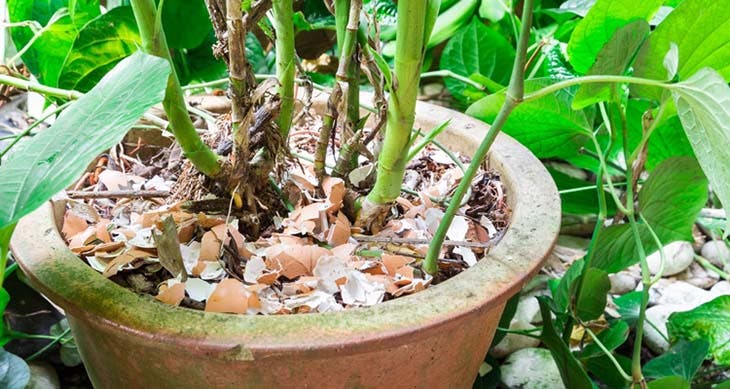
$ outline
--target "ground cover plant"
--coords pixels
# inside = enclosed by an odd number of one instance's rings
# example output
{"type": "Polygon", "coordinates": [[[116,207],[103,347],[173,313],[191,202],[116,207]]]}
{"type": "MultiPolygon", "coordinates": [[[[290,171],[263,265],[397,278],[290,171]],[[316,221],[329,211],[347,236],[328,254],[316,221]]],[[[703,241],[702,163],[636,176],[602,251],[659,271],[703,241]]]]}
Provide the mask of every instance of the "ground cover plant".
{"type": "MultiPolygon", "coordinates": [[[[13,38],[26,67],[42,84],[5,76],[0,82],[45,93],[63,112],[53,127],[33,137],[34,142],[81,137],[106,141],[85,143],[71,153],[89,159],[115,144],[147,109],[162,99],[172,132],[196,170],[217,184],[207,187],[251,214],[275,205],[257,200],[279,198],[268,179],[281,154],[292,121],[295,83],[326,84],[332,92],[314,155],[313,173],[322,183],[327,174],[346,178],[357,166],[358,145],[368,138],[359,112],[361,84],[375,96],[372,114],[385,133],[375,186],[363,200],[355,222],[367,229],[380,229],[400,190],[406,163],[416,137],[412,136],[413,108],[421,78],[443,77],[449,104],[493,125],[460,181],[420,269],[434,275],[443,240],[489,146],[500,129],[513,136],[545,160],[562,193],[566,231],[589,225],[588,242],[567,261],[568,268],[548,283],[550,293],[539,296],[539,326],[526,329],[511,328],[508,308],[498,339],[508,334],[537,338],[548,348],[566,387],[625,386],[657,387],[712,383],[728,364],[727,296],[714,297],[698,307],[673,314],[667,322],[670,349],[647,352],[643,336],[656,325],[646,318],[652,289],[671,268],[669,242],[693,240],[693,225],[724,244],[726,225],[698,214],[728,203],[727,55],[723,7],[695,0],[642,2],[641,6],[625,1],[508,3],[488,0],[468,0],[419,3],[406,1],[336,1],[330,5],[314,1],[299,3],[272,0],[270,15],[266,15],[267,2],[222,2],[208,1],[212,28],[202,3],[167,1],[160,6],[151,1],[132,1],[130,6],[108,4],[104,14],[95,2],[68,2],[42,11],[22,1],[9,2],[13,38]],[[225,164],[196,134],[179,82],[204,81],[189,88],[229,84],[231,103],[232,156],[225,164]],[[637,291],[611,298],[612,279],[638,263],[641,284],[637,291]],[[297,62],[297,39],[308,36],[327,38],[301,52],[310,58],[338,58],[336,70],[319,60],[297,62]],[[255,93],[256,72],[276,72],[275,93],[255,93]],[[279,113],[259,131],[267,136],[263,142],[247,130],[262,111],[279,113]],[[196,6],[194,26],[208,26],[182,31],[170,20],[196,6]],[[325,169],[331,132],[339,132],[340,154],[331,170],[325,169]],[[168,61],[137,53],[134,43],[168,61]],[[261,41],[273,41],[274,49],[264,50],[261,41]]],[[[29,201],[8,201],[0,236],[8,241],[14,221],[69,184],[72,173],[35,193],[8,185],[0,193],[8,199],[27,194],[29,201]]],[[[38,167],[46,169],[60,156],[20,143],[15,159],[29,151],[38,153],[38,167]]],[[[500,365],[490,355],[478,383],[489,385],[499,380],[500,365]]],[[[697,260],[725,279],[728,271],[705,260],[704,253],[697,260]]],[[[0,170],[4,174],[20,168],[9,159],[0,170]]]]}

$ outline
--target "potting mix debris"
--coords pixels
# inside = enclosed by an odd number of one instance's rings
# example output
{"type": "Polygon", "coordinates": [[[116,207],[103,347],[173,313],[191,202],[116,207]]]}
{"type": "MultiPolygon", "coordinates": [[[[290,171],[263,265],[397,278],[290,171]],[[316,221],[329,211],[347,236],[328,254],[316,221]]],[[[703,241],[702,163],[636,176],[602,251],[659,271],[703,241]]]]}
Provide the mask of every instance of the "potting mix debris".
{"type": "MultiPolygon", "coordinates": [[[[214,312],[249,314],[281,314],[336,311],[351,307],[365,307],[423,290],[436,281],[450,277],[475,264],[501,236],[508,223],[509,211],[499,176],[492,172],[482,172],[473,183],[471,197],[455,218],[448,232],[436,280],[419,268],[430,241],[444,214],[442,201],[452,194],[463,175],[461,168],[442,150],[429,146],[410,164],[404,187],[417,194],[400,197],[383,229],[374,235],[364,235],[364,231],[352,225],[342,210],[345,193],[345,180],[329,177],[322,182],[324,197],[316,197],[317,182],[311,164],[305,161],[290,167],[283,186],[294,204],[293,211],[274,219],[275,225],[255,241],[248,241],[239,229],[239,221],[233,216],[186,212],[181,203],[167,204],[160,198],[92,199],[85,202],[68,199],[62,232],[71,250],[104,276],[139,293],[154,295],[160,302],[214,312]]],[[[160,175],[135,176],[134,171],[155,172],[139,168],[148,165],[117,151],[108,164],[85,178],[95,185],[87,190],[167,191],[174,183],[160,175]]],[[[373,166],[364,166],[360,171],[371,171],[373,166]]]]}

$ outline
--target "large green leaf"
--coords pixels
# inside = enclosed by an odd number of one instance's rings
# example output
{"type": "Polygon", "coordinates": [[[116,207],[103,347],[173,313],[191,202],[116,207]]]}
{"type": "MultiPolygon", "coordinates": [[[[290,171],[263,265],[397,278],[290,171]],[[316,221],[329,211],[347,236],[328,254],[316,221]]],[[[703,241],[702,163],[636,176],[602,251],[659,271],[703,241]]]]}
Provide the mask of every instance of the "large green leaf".
{"type": "Polygon", "coordinates": [[[685,132],[678,116],[675,115],[665,120],[655,129],[648,142],[648,152],[646,166],[647,170],[651,171],[656,166],[667,158],[679,156],[695,156],[694,152],[685,132]]]}
{"type": "MultiPolygon", "coordinates": [[[[710,68],[703,68],[686,81],[673,85],[671,90],[679,117],[689,140],[700,163],[712,186],[713,190],[725,207],[730,207],[730,151],[728,147],[730,143],[730,88],[720,74],[710,68]]],[[[726,230],[730,232],[730,220],[729,218],[726,230]]]]}
{"type": "Polygon", "coordinates": [[[26,386],[30,378],[30,369],[23,359],[1,348],[0,349],[0,387],[8,389],[24,389],[26,386]]]}
{"type": "MultiPolygon", "coordinates": [[[[672,43],[677,44],[679,57],[678,75],[680,80],[686,79],[705,67],[715,68],[726,80],[730,80],[730,46],[727,42],[727,38],[730,34],[730,8],[725,1],[686,0],[677,6],[655,30],[644,44],[639,53],[635,65],[635,76],[661,80],[667,79],[667,71],[664,67],[663,60],[672,43]]],[[[663,90],[653,87],[634,85],[631,91],[641,96],[659,100],[663,90]]]]}
{"type": "Polygon", "coordinates": [[[98,85],[60,114],[52,127],[20,143],[7,161],[0,165],[0,173],[3,183],[0,187],[0,229],[12,224],[41,205],[76,179],[98,154],[119,142],[127,131],[146,110],[162,100],[170,69],[165,60],[138,52],[121,62],[100,81],[98,85]]]}
{"type": "MultiPolygon", "coordinates": [[[[514,137],[540,158],[565,157],[574,155],[590,138],[593,127],[593,110],[573,110],[570,105],[577,88],[567,88],[539,99],[520,104],[512,113],[503,127],[503,131],[514,137]]],[[[466,113],[488,123],[492,123],[505,99],[505,91],[487,96],[477,101],[467,109],[466,113]]],[[[551,84],[551,79],[533,79],[525,83],[526,92],[530,92],[551,84]]]]}
{"type": "Polygon", "coordinates": [[[672,376],[668,377],[664,377],[660,379],[649,382],[647,386],[650,389],[691,389],[691,385],[684,378],[677,376],[672,376]]]}
{"type": "Polygon", "coordinates": [[[721,365],[730,365],[730,295],[721,296],[690,311],[673,313],[669,318],[667,325],[668,332],[671,339],[685,339],[690,340],[703,339],[709,342],[709,351],[715,359],[715,362],[721,365]]]}
{"type": "Polygon", "coordinates": [[[651,360],[643,366],[643,372],[646,377],[653,378],[659,378],[667,376],[680,376],[691,382],[695,374],[704,361],[709,349],[709,343],[703,339],[698,339],[691,341],[681,340],[667,351],[663,354],[651,360]]]}
{"type": "Polygon", "coordinates": [[[194,48],[200,46],[213,28],[208,13],[204,0],[164,0],[161,17],[163,27],[168,45],[171,49],[194,48]]]}
{"type": "Polygon", "coordinates": [[[637,323],[639,318],[642,298],[642,291],[634,291],[625,294],[614,299],[613,301],[617,308],[617,310],[620,315],[622,320],[628,323],[632,327],[637,323]]]}
{"type": "Polygon", "coordinates": [[[662,4],[664,0],[646,0],[642,1],[628,0],[598,0],[590,9],[583,20],[577,25],[570,38],[568,45],[568,52],[571,64],[579,73],[586,73],[593,64],[602,47],[607,43],[618,29],[636,20],[642,20],[649,21],[662,4]]]}
{"type": "MultiPolygon", "coordinates": [[[[24,63],[29,69],[42,83],[56,87],[61,69],[68,53],[79,32],[85,24],[100,14],[99,0],[78,0],[73,2],[73,10],[66,9],[69,5],[69,0],[57,1],[8,0],[9,17],[11,22],[17,22],[33,20],[42,25],[52,24],[35,40],[30,48],[22,57],[24,63]],[[56,17],[52,17],[55,12],[56,17]]],[[[18,51],[31,40],[33,33],[29,27],[14,27],[11,32],[18,51]]]]}
{"type": "Polygon", "coordinates": [[[573,262],[560,280],[552,294],[556,313],[566,313],[571,302],[571,298],[574,294],[575,289],[577,286],[585,266],[585,262],[582,258],[573,262]]]}
{"type": "MultiPolygon", "coordinates": [[[[474,18],[470,24],[464,28],[448,41],[441,57],[440,68],[468,77],[477,74],[484,76],[497,83],[504,85],[508,83],[515,52],[510,43],[499,33],[483,24],[478,18],[474,18]]],[[[486,95],[484,92],[467,89],[467,85],[460,81],[449,78],[445,78],[445,83],[451,94],[458,100],[470,103],[486,95]]]]}
{"type": "Polygon", "coordinates": [[[585,322],[596,319],[603,314],[606,304],[608,292],[611,286],[607,273],[603,270],[591,266],[584,271],[582,284],[587,287],[582,287],[576,302],[575,311],[576,316],[585,322]]]}
{"type": "Polygon", "coordinates": [[[84,92],[89,90],[112,68],[122,59],[134,53],[141,44],[136,23],[130,6],[124,6],[115,8],[89,22],[81,31],[66,59],[59,80],[60,88],[78,90],[84,92]]]}
{"type": "Polygon", "coordinates": [[[613,357],[619,364],[622,367],[623,371],[621,372],[616,368],[612,360],[610,360],[608,356],[604,355],[588,359],[584,363],[587,369],[599,380],[605,384],[607,388],[618,389],[630,389],[629,383],[625,379],[622,374],[627,371],[631,371],[631,359],[619,354],[614,354],[613,357]]]}
{"type": "MultiPolygon", "coordinates": [[[[650,30],[649,24],[644,20],[640,19],[630,23],[618,29],[611,38],[601,49],[594,63],[586,75],[623,75],[627,70],[636,52],[649,34],[650,30]]],[[[581,85],[572,103],[573,109],[579,109],[600,101],[607,101],[611,99],[612,89],[619,87],[615,84],[594,83],[581,85]]]]}
{"type": "Polygon", "coordinates": [[[586,372],[581,364],[572,353],[569,348],[558,335],[554,327],[549,307],[550,303],[545,295],[538,298],[543,325],[543,330],[541,334],[541,339],[550,351],[560,372],[562,380],[566,387],[573,389],[593,389],[592,383],[586,372]]]}
{"type": "MultiPolygon", "coordinates": [[[[666,160],[654,170],[639,192],[639,210],[664,244],[678,240],[692,240],[692,225],[707,199],[707,181],[696,161],[688,157],[674,157],[666,160]]],[[[619,271],[640,261],[634,236],[629,224],[618,224],[605,228],[598,234],[591,264],[610,273],[619,271]]],[[[656,245],[645,224],[638,222],[640,236],[647,255],[657,250],[656,245]]]]}

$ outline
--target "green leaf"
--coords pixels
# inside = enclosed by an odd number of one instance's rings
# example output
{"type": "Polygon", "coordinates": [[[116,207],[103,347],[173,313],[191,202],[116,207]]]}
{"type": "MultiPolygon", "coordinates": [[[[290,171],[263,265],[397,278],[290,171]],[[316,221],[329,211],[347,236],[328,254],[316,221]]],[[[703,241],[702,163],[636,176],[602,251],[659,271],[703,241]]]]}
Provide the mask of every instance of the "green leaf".
{"type": "Polygon", "coordinates": [[[620,315],[622,320],[628,323],[632,328],[638,321],[642,298],[642,291],[633,291],[635,292],[630,292],[614,299],[613,302],[617,306],[617,310],[620,315]]]}
{"type": "Polygon", "coordinates": [[[65,188],[77,178],[98,154],[118,143],[127,131],[147,109],[162,100],[170,69],[165,60],[138,52],[121,62],[99,82],[97,86],[61,113],[51,127],[18,144],[8,160],[0,166],[0,177],[4,177],[0,190],[0,229],[9,226],[41,205],[55,194],[65,188]]]}
{"type": "Polygon", "coordinates": [[[678,376],[673,376],[669,377],[665,377],[654,381],[649,382],[647,387],[650,389],[691,389],[691,384],[683,378],[678,376]]]}
{"type": "MultiPolygon", "coordinates": [[[[654,170],[639,192],[639,210],[664,244],[679,240],[692,241],[692,225],[707,199],[707,181],[696,161],[687,157],[668,158],[654,170]]],[[[629,224],[619,224],[602,229],[598,235],[593,253],[592,265],[610,273],[617,272],[639,261],[637,246],[629,224]]],[[[658,249],[645,224],[637,222],[642,242],[647,256],[658,249]]]]}
{"type": "Polygon", "coordinates": [[[576,389],[592,389],[593,385],[582,365],[571,352],[569,348],[557,334],[553,325],[553,320],[550,313],[548,298],[545,296],[539,296],[538,299],[543,325],[543,330],[541,334],[541,339],[550,351],[560,372],[563,382],[567,388],[576,389]]]}
{"type": "MultiPolygon", "coordinates": [[[[726,80],[730,80],[730,47],[727,43],[727,36],[730,36],[730,24],[725,22],[730,18],[730,9],[725,2],[698,0],[685,0],[674,9],[654,31],[642,47],[637,57],[634,75],[638,77],[665,80],[670,78],[663,63],[672,43],[677,44],[679,57],[677,72],[680,80],[684,80],[705,67],[712,67],[726,80]]],[[[655,87],[632,85],[632,92],[641,96],[660,100],[663,91],[655,87]]]]}
{"type": "Polygon", "coordinates": [[[498,22],[503,19],[506,13],[510,12],[510,6],[511,0],[481,0],[478,11],[481,18],[487,19],[494,23],[498,22]]]}
{"type": "Polygon", "coordinates": [[[560,280],[559,284],[553,293],[553,299],[555,308],[557,313],[566,313],[571,301],[571,297],[575,289],[577,280],[582,276],[585,263],[584,259],[579,259],[571,264],[571,265],[560,280]]]}
{"type": "MultiPolygon", "coordinates": [[[[515,56],[515,52],[511,45],[504,37],[494,30],[486,26],[475,17],[471,23],[450,39],[445,48],[441,57],[440,68],[451,71],[463,76],[469,77],[474,73],[488,78],[494,82],[504,85],[510,80],[511,64],[515,56]]],[[[443,81],[451,94],[459,101],[470,103],[486,95],[483,91],[471,91],[471,95],[465,95],[467,85],[460,81],[448,78],[443,81]]]]}
{"type": "Polygon", "coordinates": [[[607,43],[618,29],[636,20],[642,20],[649,21],[662,4],[664,0],[647,0],[638,2],[633,0],[598,0],[590,9],[583,20],[578,24],[572,34],[568,43],[568,53],[572,66],[580,73],[586,73],[593,64],[602,47],[607,43]]]}
{"type": "MultiPolygon", "coordinates": [[[[597,335],[598,338],[601,342],[609,351],[613,351],[624,343],[628,338],[629,332],[629,326],[624,320],[617,320],[608,329],[603,331],[597,335]]],[[[606,354],[594,343],[589,343],[582,351],[579,355],[580,360],[584,360],[601,356],[606,354]]]]}
{"type": "Polygon", "coordinates": [[[30,369],[24,360],[17,356],[1,348],[0,349],[0,387],[10,389],[24,389],[26,386],[30,378],[30,369]]]}
{"type": "Polygon", "coordinates": [[[672,157],[683,156],[695,157],[695,154],[685,132],[678,116],[675,115],[665,120],[655,129],[648,142],[648,152],[646,166],[647,170],[651,171],[659,164],[665,160],[672,157]]]}
{"type": "Polygon", "coordinates": [[[590,267],[584,272],[583,279],[583,283],[586,287],[581,288],[581,292],[578,296],[575,310],[576,316],[585,322],[596,319],[603,314],[606,304],[607,295],[610,288],[610,282],[608,277],[608,273],[600,269],[594,267],[590,267]]]}
{"type": "Polygon", "coordinates": [[[698,339],[691,341],[681,340],[667,351],[663,354],[651,360],[643,366],[643,371],[644,375],[649,378],[659,378],[669,376],[680,376],[691,382],[695,374],[704,361],[709,349],[709,343],[703,339],[698,339]]]}
{"type": "Polygon", "coordinates": [[[676,312],[670,315],[667,325],[668,332],[671,340],[682,339],[692,340],[703,339],[709,342],[709,351],[719,365],[730,365],[730,295],[721,296],[690,311],[682,312],[676,312]]]}
{"type": "MultiPolygon", "coordinates": [[[[637,20],[618,29],[611,38],[601,49],[596,58],[595,62],[588,71],[587,75],[623,75],[627,70],[635,54],[650,32],[649,24],[643,20],[637,20]]],[[[581,85],[572,103],[573,109],[580,109],[597,102],[610,100],[612,92],[619,85],[612,83],[595,83],[581,85]]]]}
{"type": "Polygon", "coordinates": [[[59,87],[66,89],[71,89],[85,92],[93,88],[100,79],[121,60],[135,52],[141,43],[136,24],[131,7],[126,6],[115,8],[89,22],[81,31],[66,59],[59,80],[59,87]]]}
{"type": "Polygon", "coordinates": [[[60,347],[59,352],[61,361],[65,366],[72,367],[80,365],[83,363],[73,336],[70,331],[69,324],[66,318],[64,318],[49,328],[49,334],[59,338],[60,347]]]}
{"type": "MultiPolygon", "coordinates": [[[[36,21],[42,25],[52,23],[35,41],[30,48],[22,57],[24,63],[35,76],[43,83],[50,86],[56,86],[65,59],[79,32],[85,24],[100,14],[99,0],[78,0],[73,2],[74,9],[70,10],[63,8],[69,6],[69,0],[57,1],[43,1],[9,0],[8,3],[10,22],[18,22],[32,20],[36,21]]],[[[18,51],[29,42],[34,34],[29,27],[16,27],[11,29],[12,36],[18,51]]]]}
{"type": "MultiPolygon", "coordinates": [[[[521,295],[519,292],[508,300],[506,304],[498,325],[499,328],[509,328],[511,322],[517,310],[520,300],[521,295]]],[[[497,330],[492,341],[490,348],[496,346],[507,334],[505,331],[497,330]]]]}
{"type": "MultiPolygon", "coordinates": [[[[730,154],[727,147],[730,143],[730,88],[720,74],[708,67],[700,70],[686,81],[673,85],[671,90],[679,117],[697,158],[709,180],[715,193],[725,207],[730,207],[730,154]]],[[[726,230],[730,232],[730,218],[726,230]]]]}
{"type": "MultiPolygon", "coordinates": [[[[586,367],[593,375],[610,388],[616,389],[620,388],[622,389],[630,387],[628,382],[624,378],[622,374],[617,369],[612,361],[607,356],[603,355],[598,357],[588,359],[584,362],[586,367]]],[[[615,354],[614,357],[619,363],[625,372],[631,371],[631,359],[619,354],[615,354]]]]}
{"type": "MultiPolygon", "coordinates": [[[[597,214],[599,205],[594,182],[589,182],[575,178],[552,168],[547,168],[548,171],[552,177],[560,191],[580,188],[593,187],[590,189],[560,194],[562,210],[564,214],[584,215],[597,214]]],[[[608,212],[608,216],[615,214],[615,206],[613,202],[607,203],[608,212]]],[[[605,196],[610,196],[609,192],[604,190],[605,196]]]]}
{"type": "MultiPolygon", "coordinates": [[[[577,88],[567,88],[550,95],[519,105],[512,113],[503,128],[504,132],[512,136],[528,148],[539,158],[566,157],[574,155],[590,138],[593,127],[593,110],[572,110],[570,105],[577,88]]],[[[488,123],[492,123],[505,99],[505,92],[501,91],[478,100],[467,109],[466,113],[488,123]]],[[[533,79],[525,83],[526,94],[553,83],[548,79],[533,79]]]]}
{"type": "Polygon", "coordinates": [[[204,0],[164,0],[161,17],[163,27],[168,45],[171,49],[192,48],[200,46],[213,28],[208,13],[204,0]]]}

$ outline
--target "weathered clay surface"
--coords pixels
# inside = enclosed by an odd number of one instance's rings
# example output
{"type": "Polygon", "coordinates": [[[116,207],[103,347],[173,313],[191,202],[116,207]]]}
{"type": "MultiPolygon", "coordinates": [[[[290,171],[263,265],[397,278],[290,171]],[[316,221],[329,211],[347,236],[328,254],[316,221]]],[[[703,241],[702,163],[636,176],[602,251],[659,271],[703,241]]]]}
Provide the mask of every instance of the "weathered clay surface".
{"type": "MultiPolygon", "coordinates": [[[[97,388],[121,388],[156,387],[160,388],[289,387],[343,388],[347,387],[454,388],[470,387],[489,345],[505,303],[539,268],[556,240],[560,218],[560,202],[554,183],[539,161],[522,146],[507,136],[501,135],[493,147],[487,164],[501,173],[513,213],[510,227],[499,245],[474,267],[446,282],[419,293],[365,309],[353,309],[335,313],[282,316],[253,316],[210,313],[171,307],[137,295],[105,279],[70,252],[59,235],[52,206],[46,205],[19,223],[12,244],[16,258],[34,285],[65,310],[92,381],[97,388]]],[[[441,141],[460,152],[470,155],[488,129],[487,125],[448,109],[421,103],[418,107],[417,127],[428,131],[451,117],[451,125],[440,137],[441,141]]],[[[324,97],[316,100],[320,107],[324,97]]]]}

